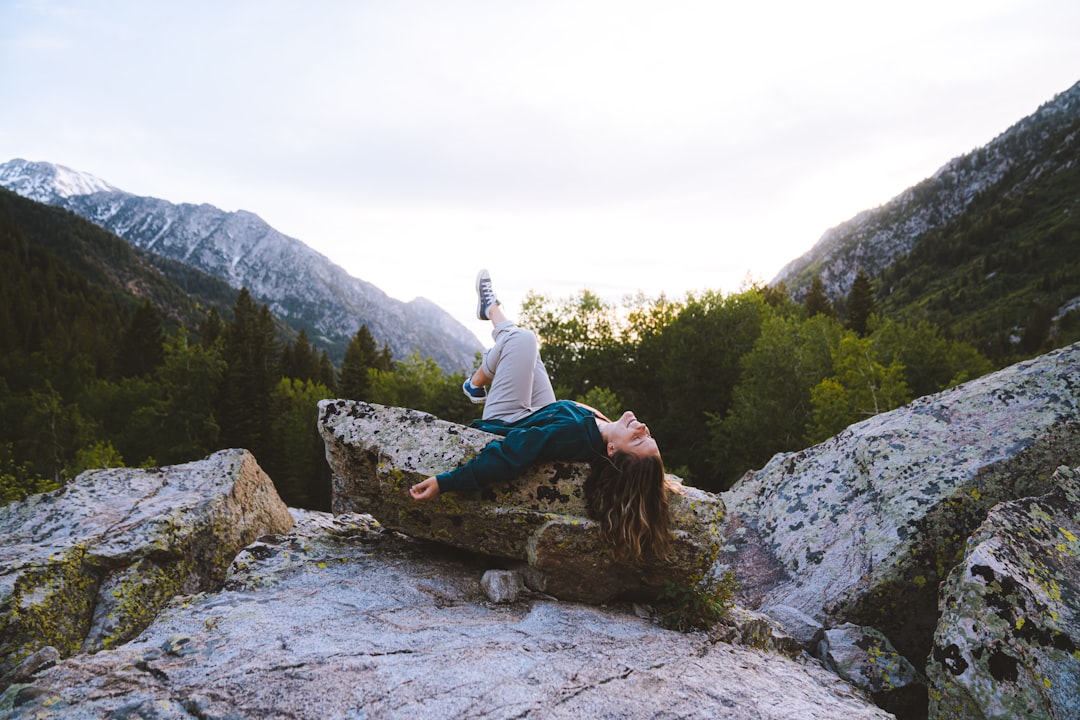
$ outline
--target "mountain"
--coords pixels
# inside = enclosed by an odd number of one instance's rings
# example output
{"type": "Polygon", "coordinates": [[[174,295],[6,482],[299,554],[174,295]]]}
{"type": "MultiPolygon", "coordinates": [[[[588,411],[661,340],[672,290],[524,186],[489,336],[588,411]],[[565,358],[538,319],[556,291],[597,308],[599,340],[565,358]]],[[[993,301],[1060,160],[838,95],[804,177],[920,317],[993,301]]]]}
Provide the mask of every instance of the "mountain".
{"type": "MultiPolygon", "coordinates": [[[[819,277],[833,301],[844,299],[860,269],[876,282],[878,305],[897,317],[931,320],[957,337],[974,341],[984,350],[1000,358],[1013,350],[1031,352],[1068,342],[1070,336],[1052,337],[1049,321],[1062,321],[1080,302],[1080,82],[1002,133],[987,145],[950,161],[933,175],[879,207],[865,211],[826,232],[810,251],[785,266],[770,284],[784,283],[796,298],[803,296],[813,278],[819,277]]],[[[1067,323],[1053,332],[1070,332],[1067,323]]]]}
{"type": "MultiPolygon", "coordinates": [[[[135,247],[99,226],[59,208],[30,200],[0,187],[0,248],[9,253],[0,276],[11,283],[0,296],[4,301],[1,313],[14,325],[34,326],[59,321],[97,306],[111,305],[108,315],[117,315],[117,307],[131,311],[142,301],[147,301],[160,311],[166,324],[196,328],[205,317],[207,308],[214,308],[222,318],[230,318],[237,292],[225,283],[186,266],[166,273],[161,266],[176,264],[135,247]],[[36,302],[51,306],[62,301],[46,293],[53,290],[67,291],[79,286],[80,293],[67,312],[41,313],[19,310],[22,302],[36,302]],[[29,290],[25,281],[35,275],[52,279],[42,285],[45,295],[29,290]],[[15,286],[20,284],[24,286],[21,292],[15,286]],[[179,283],[169,275],[181,278],[179,283]]],[[[98,312],[95,318],[111,320],[104,312],[98,312]]],[[[107,334],[100,328],[94,328],[94,333],[107,334]]],[[[40,326],[33,332],[47,334],[40,326]]],[[[0,345],[6,351],[12,347],[0,345]]]]}
{"type": "Polygon", "coordinates": [[[16,159],[0,165],[0,185],[35,201],[62,207],[114,233],[136,247],[171,261],[158,264],[161,270],[182,285],[182,268],[177,262],[219,278],[235,288],[246,286],[254,298],[295,329],[305,328],[311,340],[328,351],[333,360],[340,362],[350,339],[365,324],[379,345],[387,345],[397,360],[416,352],[434,359],[447,372],[470,368],[481,346],[474,334],[430,301],[421,298],[405,303],[391,298],[374,285],[351,276],[325,256],[271,227],[255,214],[245,211],[227,212],[208,204],[177,204],[161,199],[139,196],[115,188],[99,178],[55,164],[16,159]]]}

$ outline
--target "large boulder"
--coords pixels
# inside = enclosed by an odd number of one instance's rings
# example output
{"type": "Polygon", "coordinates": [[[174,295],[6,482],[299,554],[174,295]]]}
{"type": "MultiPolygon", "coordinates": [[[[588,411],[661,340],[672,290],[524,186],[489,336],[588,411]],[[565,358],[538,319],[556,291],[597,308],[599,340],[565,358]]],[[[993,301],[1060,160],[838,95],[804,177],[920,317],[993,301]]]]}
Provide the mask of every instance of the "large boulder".
{"type": "Polygon", "coordinates": [[[60,489],[0,508],[0,680],[37,651],[50,646],[62,657],[116,646],[140,633],[174,595],[219,588],[236,553],[262,534],[288,532],[294,520],[251,454],[242,450],[220,451],[201,461],[154,469],[114,469],[85,472],[60,489]]]}
{"type": "Polygon", "coordinates": [[[881,630],[901,653],[921,668],[928,656],[937,622],[938,585],[963,557],[966,540],[997,502],[1047,493],[1053,486],[1052,475],[1059,464],[1080,464],[1080,344],[1075,344],[855,424],[823,444],[798,452],[777,455],[760,471],[749,473],[723,496],[729,512],[723,530],[728,543],[717,562],[735,572],[743,589],[742,601],[750,607],[790,606],[830,627],[848,622],[881,630]]]}
{"type": "Polygon", "coordinates": [[[994,508],[977,532],[970,538],[965,560],[953,569],[942,589],[940,620],[927,670],[930,687],[930,718],[945,720],[952,718],[1080,718],[1080,469],[1061,468],[1054,477],[1057,486],[1049,495],[1003,503],[994,508]]]}
{"type": "Polygon", "coordinates": [[[407,489],[418,480],[446,471],[476,455],[499,436],[440,420],[424,412],[346,400],[325,400],[319,403],[319,424],[332,474],[332,508],[335,513],[369,513],[385,526],[414,537],[432,540],[487,555],[524,562],[528,586],[560,598],[598,603],[625,596],[654,596],[668,581],[690,586],[705,579],[719,550],[723,502],[716,496],[688,486],[685,495],[672,495],[670,511],[675,538],[673,562],[634,566],[616,561],[609,546],[602,540],[597,524],[588,518],[582,489],[588,466],[574,463],[552,463],[536,466],[515,482],[499,484],[478,493],[445,493],[432,503],[412,501],[407,489]]]}
{"type": "Polygon", "coordinates": [[[289,536],[263,538],[238,556],[223,591],[177,598],[144,633],[126,645],[92,655],[75,656],[8,690],[0,699],[0,717],[96,720],[103,718],[288,718],[296,720],[334,718],[550,718],[724,718],[728,720],[883,720],[892,717],[817,662],[718,642],[705,633],[681,633],[664,629],[619,603],[605,607],[555,601],[535,595],[507,605],[488,602],[478,586],[485,567],[471,554],[382,530],[366,516],[299,514],[299,524],[289,536]]]}

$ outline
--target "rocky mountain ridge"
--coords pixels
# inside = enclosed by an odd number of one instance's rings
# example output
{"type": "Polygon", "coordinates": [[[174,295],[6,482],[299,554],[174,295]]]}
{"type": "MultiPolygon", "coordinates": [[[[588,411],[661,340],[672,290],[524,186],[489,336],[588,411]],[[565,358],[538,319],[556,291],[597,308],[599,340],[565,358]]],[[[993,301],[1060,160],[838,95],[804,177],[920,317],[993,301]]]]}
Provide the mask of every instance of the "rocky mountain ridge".
{"type": "Polygon", "coordinates": [[[387,344],[396,359],[404,359],[415,351],[434,359],[447,371],[470,369],[481,346],[475,335],[435,304],[421,298],[405,303],[391,298],[374,285],[351,276],[333,262],[296,239],[280,233],[250,211],[227,212],[207,204],[179,204],[124,192],[93,176],[50,163],[16,159],[0,165],[0,185],[33,200],[65,208],[118,235],[136,247],[182,263],[228,282],[235,289],[245,285],[257,300],[296,329],[302,328],[338,362],[361,324],[366,324],[379,345],[387,344]]]}
{"type": "Polygon", "coordinates": [[[1073,144],[1079,141],[1075,129],[1080,113],[1080,82],[1036,109],[1033,114],[1019,121],[985,146],[953,159],[927,179],[906,190],[882,206],[861,212],[849,220],[828,230],[808,252],[784,266],[770,284],[784,282],[797,298],[804,294],[814,276],[820,276],[828,296],[835,299],[847,294],[859,269],[872,277],[914,248],[921,238],[957,219],[980,194],[993,192],[1003,196],[1021,194],[1035,179],[1054,168],[1055,149],[1063,143],[1073,144]]]}

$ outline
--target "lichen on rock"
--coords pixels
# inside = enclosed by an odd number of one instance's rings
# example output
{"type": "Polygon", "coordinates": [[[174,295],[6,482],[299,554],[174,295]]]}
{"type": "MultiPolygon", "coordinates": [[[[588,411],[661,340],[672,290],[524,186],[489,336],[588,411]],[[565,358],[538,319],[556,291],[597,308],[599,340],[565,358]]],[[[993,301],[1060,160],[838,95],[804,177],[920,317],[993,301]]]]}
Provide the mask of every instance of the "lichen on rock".
{"type": "Polygon", "coordinates": [[[154,469],[112,469],[86,472],[58,490],[0,507],[0,526],[6,531],[0,545],[0,681],[26,658],[47,645],[55,648],[62,657],[109,648],[130,639],[147,626],[173,595],[219,587],[236,552],[262,534],[286,532],[293,524],[292,516],[251,454],[242,450],[225,450],[196,462],[154,469]]]}
{"type": "Polygon", "coordinates": [[[647,562],[637,566],[619,562],[586,511],[583,487],[588,465],[577,463],[550,463],[534,466],[515,482],[499,484],[478,493],[445,493],[432,503],[417,503],[407,495],[411,484],[467,461],[499,436],[440,420],[428,413],[349,400],[325,400],[319,403],[319,425],[332,471],[334,513],[368,513],[386,527],[416,537],[527,564],[526,581],[531,588],[564,599],[598,603],[625,596],[653,597],[668,581],[690,584],[707,576],[721,544],[719,529],[725,507],[718,496],[687,486],[685,495],[672,495],[670,509],[674,540],[674,559],[670,562],[647,562]]]}
{"type": "Polygon", "coordinates": [[[1047,717],[1080,718],[1080,470],[1061,467],[1053,477],[1055,489],[1043,496],[998,504],[970,540],[964,562],[953,569],[942,589],[941,614],[927,671],[930,687],[930,718],[1047,717]]]}
{"type": "Polygon", "coordinates": [[[1045,493],[1052,487],[1051,477],[1058,464],[1080,464],[1080,344],[1074,344],[850,426],[832,439],[802,451],[777,455],[761,470],[749,473],[723,496],[729,513],[723,529],[728,542],[718,561],[735,570],[743,588],[742,599],[752,606],[787,605],[830,627],[846,622],[877,628],[918,668],[928,656],[937,619],[938,586],[964,556],[966,540],[998,502],[1045,493]]]}

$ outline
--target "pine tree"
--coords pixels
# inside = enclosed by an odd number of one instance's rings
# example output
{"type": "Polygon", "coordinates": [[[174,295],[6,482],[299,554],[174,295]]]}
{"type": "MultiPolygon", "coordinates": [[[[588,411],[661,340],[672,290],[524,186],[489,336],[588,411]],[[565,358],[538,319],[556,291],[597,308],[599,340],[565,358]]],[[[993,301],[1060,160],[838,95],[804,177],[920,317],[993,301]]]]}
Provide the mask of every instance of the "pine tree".
{"type": "Polygon", "coordinates": [[[165,338],[160,315],[155,307],[145,300],[135,312],[121,337],[117,365],[121,377],[139,377],[151,374],[164,360],[164,344],[165,338]]]}
{"type": "Polygon", "coordinates": [[[813,276],[809,290],[803,302],[803,304],[807,312],[808,317],[812,317],[818,314],[824,315],[828,317],[835,317],[835,311],[831,303],[826,295],[823,282],[819,276],[813,276]]]}
{"type": "Polygon", "coordinates": [[[197,334],[200,344],[206,347],[210,347],[220,338],[224,336],[225,328],[225,324],[216,309],[211,308],[199,325],[197,334]]]}
{"type": "Polygon", "coordinates": [[[846,301],[847,315],[846,326],[861,336],[866,336],[868,320],[877,310],[872,286],[869,278],[860,268],[854,280],[846,301]]]}
{"type": "Polygon", "coordinates": [[[319,361],[317,381],[325,387],[333,394],[336,388],[334,367],[326,350],[323,350],[319,361]]]}
{"type": "Polygon", "coordinates": [[[339,379],[338,394],[344,398],[356,400],[367,400],[370,392],[369,368],[384,369],[375,341],[366,325],[362,325],[351,340],[345,353],[339,379]]]}
{"type": "Polygon", "coordinates": [[[225,335],[225,360],[227,364],[220,393],[218,418],[221,428],[221,440],[225,447],[239,447],[249,449],[262,464],[268,464],[276,453],[270,429],[271,395],[280,377],[276,336],[272,317],[267,306],[257,306],[246,287],[241,290],[235,307],[233,323],[227,327],[225,335]]]}
{"type": "Polygon", "coordinates": [[[284,352],[282,362],[284,376],[304,381],[317,379],[319,361],[316,349],[310,342],[306,330],[302,327],[294,343],[289,343],[284,352]]]}

